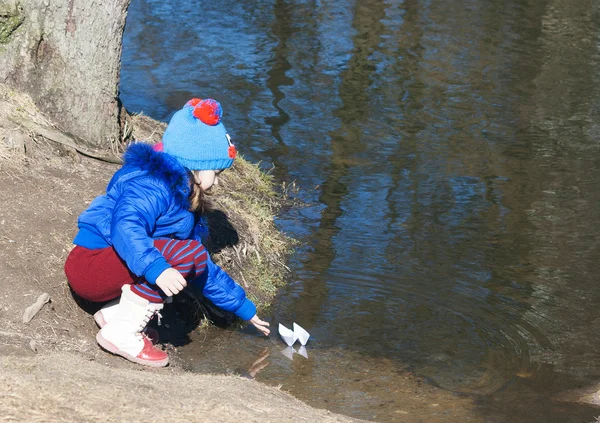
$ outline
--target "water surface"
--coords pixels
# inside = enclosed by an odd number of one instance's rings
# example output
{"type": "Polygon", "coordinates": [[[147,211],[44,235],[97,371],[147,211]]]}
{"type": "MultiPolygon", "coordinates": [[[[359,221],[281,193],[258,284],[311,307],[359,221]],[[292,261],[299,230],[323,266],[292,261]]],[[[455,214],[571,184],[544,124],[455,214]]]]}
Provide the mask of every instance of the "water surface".
{"type": "Polygon", "coordinates": [[[295,182],[308,206],[287,212],[278,219],[279,227],[304,243],[289,263],[295,275],[267,317],[273,324],[298,322],[312,334],[307,359],[297,354],[290,360],[280,353],[284,346],[276,336],[264,340],[249,329],[241,331],[215,329],[183,349],[193,371],[247,373],[266,383],[278,385],[310,404],[352,416],[379,421],[592,422],[600,409],[555,400],[557,394],[600,381],[599,235],[600,229],[600,98],[599,9],[589,0],[421,0],[200,2],[133,0],[129,9],[123,56],[121,97],[127,108],[165,121],[192,96],[217,98],[223,104],[225,125],[244,156],[271,170],[280,181],[295,182]]]}

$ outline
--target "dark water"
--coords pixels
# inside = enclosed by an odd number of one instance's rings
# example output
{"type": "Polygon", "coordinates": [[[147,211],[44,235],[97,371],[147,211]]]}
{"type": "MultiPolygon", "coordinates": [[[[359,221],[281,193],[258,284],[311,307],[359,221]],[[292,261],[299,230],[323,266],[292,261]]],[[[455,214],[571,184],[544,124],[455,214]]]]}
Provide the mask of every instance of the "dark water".
{"type": "Polygon", "coordinates": [[[273,170],[277,179],[298,185],[300,197],[311,205],[280,215],[278,226],[304,243],[290,264],[295,276],[267,318],[275,324],[298,322],[313,335],[306,358],[296,354],[291,361],[279,352],[285,346],[276,336],[263,340],[252,331],[215,331],[184,348],[191,369],[201,372],[245,372],[258,360],[251,373],[260,381],[281,386],[309,404],[361,418],[383,421],[592,422],[600,408],[556,400],[562,392],[600,382],[600,186],[600,5],[592,0],[421,0],[200,2],[133,0],[129,11],[123,57],[121,96],[126,108],[165,120],[191,96],[214,97],[223,103],[225,125],[244,156],[273,170]]]}

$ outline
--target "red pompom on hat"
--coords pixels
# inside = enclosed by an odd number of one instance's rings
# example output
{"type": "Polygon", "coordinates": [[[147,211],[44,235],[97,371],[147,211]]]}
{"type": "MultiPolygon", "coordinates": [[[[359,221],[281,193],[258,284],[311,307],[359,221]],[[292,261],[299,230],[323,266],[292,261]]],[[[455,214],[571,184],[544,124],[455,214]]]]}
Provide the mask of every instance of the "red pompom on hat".
{"type": "MultiPolygon", "coordinates": [[[[222,116],[222,109],[220,105],[216,100],[210,99],[201,100],[195,104],[190,104],[194,106],[193,115],[204,123],[209,125],[214,126],[220,123],[222,116]]],[[[191,101],[197,100],[196,98],[191,101]]]]}

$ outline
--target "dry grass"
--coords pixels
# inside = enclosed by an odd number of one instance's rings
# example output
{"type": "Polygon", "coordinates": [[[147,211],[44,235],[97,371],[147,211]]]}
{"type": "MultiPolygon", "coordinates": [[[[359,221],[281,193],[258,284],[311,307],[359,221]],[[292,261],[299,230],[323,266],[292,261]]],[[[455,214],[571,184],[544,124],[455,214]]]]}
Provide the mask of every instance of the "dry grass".
{"type": "Polygon", "coordinates": [[[259,308],[270,304],[278,288],[282,285],[289,270],[285,264],[286,257],[290,253],[293,242],[276,228],[274,218],[285,199],[274,191],[273,178],[260,170],[258,166],[238,157],[231,171],[223,172],[216,196],[215,205],[225,211],[232,222],[236,222],[236,228],[240,234],[240,242],[230,250],[223,253],[228,261],[236,264],[235,269],[239,275],[239,281],[246,289],[259,308]]]}
{"type": "Polygon", "coordinates": [[[5,141],[8,136],[6,131],[0,128],[0,170],[8,166],[17,167],[22,166],[25,160],[24,156],[21,152],[7,146],[5,141]]]}
{"type": "Polygon", "coordinates": [[[10,118],[15,115],[21,115],[38,124],[50,127],[53,127],[50,121],[43,116],[38,110],[30,96],[26,94],[14,91],[4,84],[0,84],[0,122],[6,122],[11,120],[10,118]]]}
{"type": "Polygon", "coordinates": [[[30,164],[40,165],[34,161],[50,161],[57,162],[57,156],[71,155],[74,159],[79,159],[71,149],[61,146],[55,142],[51,142],[32,131],[22,126],[19,122],[27,121],[53,131],[57,129],[55,125],[40,112],[29,95],[14,91],[4,84],[0,84],[0,169],[15,168],[30,164]]]}
{"type": "MultiPolygon", "coordinates": [[[[0,169],[10,166],[21,166],[24,162],[24,148],[14,148],[12,138],[18,134],[18,126],[12,122],[11,118],[19,114],[35,115],[37,111],[30,97],[26,95],[14,92],[4,85],[0,83],[0,169]]],[[[22,134],[24,138],[27,135],[22,134]]]]}
{"type": "Polygon", "coordinates": [[[166,128],[166,123],[157,121],[141,113],[137,114],[128,115],[127,120],[129,122],[132,129],[130,134],[132,139],[151,143],[153,144],[161,141],[163,133],[166,128]]]}

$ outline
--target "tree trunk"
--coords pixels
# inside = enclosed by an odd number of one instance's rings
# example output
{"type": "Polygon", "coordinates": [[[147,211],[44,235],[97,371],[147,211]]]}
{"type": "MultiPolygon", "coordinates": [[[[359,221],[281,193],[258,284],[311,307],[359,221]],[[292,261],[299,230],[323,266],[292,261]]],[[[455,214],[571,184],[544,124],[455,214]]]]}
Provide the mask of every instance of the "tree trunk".
{"type": "Polygon", "coordinates": [[[118,98],[118,89],[123,32],[129,0],[0,0],[0,82],[27,93],[32,97],[38,108],[57,123],[63,131],[68,132],[82,139],[91,146],[105,148],[120,140],[120,104],[118,98]]]}

